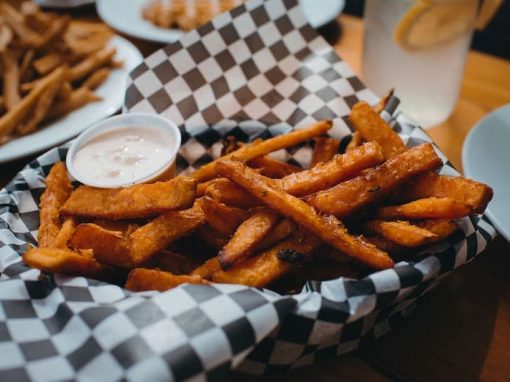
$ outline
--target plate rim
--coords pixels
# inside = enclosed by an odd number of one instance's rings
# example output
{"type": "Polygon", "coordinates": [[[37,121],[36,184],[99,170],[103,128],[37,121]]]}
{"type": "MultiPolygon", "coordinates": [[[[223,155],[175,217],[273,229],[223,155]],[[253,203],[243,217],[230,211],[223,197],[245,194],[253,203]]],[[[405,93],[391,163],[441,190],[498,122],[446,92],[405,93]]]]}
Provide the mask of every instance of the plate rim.
{"type": "MultiPolygon", "coordinates": [[[[470,149],[474,142],[474,135],[490,118],[499,113],[504,109],[510,110],[510,103],[501,106],[493,110],[481,118],[468,133],[465,139],[462,149],[461,158],[464,174],[471,179],[474,175],[468,158],[470,149]]],[[[505,238],[510,243],[510,227],[504,228],[499,219],[493,212],[490,203],[489,204],[484,214],[488,217],[490,221],[494,226],[499,234],[505,238]]]]}

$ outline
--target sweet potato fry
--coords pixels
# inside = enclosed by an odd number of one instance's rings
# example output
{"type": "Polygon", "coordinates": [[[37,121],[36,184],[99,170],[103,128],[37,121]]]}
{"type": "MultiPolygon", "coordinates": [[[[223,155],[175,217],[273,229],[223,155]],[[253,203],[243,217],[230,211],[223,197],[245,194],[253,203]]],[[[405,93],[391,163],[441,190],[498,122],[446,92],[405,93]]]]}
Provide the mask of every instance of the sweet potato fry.
{"type": "Polygon", "coordinates": [[[154,256],[147,262],[141,265],[142,268],[155,268],[177,275],[189,274],[201,263],[196,260],[192,259],[174,251],[165,250],[160,252],[154,256]]]}
{"type": "Polygon", "coordinates": [[[217,179],[212,179],[208,181],[200,183],[197,186],[196,197],[199,198],[205,195],[206,189],[212,184],[214,183],[219,179],[215,178],[217,179]]]}
{"type": "Polygon", "coordinates": [[[285,176],[293,173],[298,172],[303,170],[303,168],[281,161],[271,158],[267,156],[263,156],[252,159],[248,163],[250,167],[259,168],[263,168],[262,174],[271,178],[281,178],[285,176]]]}
{"type": "Polygon", "coordinates": [[[52,247],[57,248],[67,248],[67,244],[76,229],[78,225],[76,219],[72,217],[67,217],[63,223],[61,228],[52,244],[52,247]]]}
{"type": "Polygon", "coordinates": [[[70,68],[67,77],[71,81],[77,81],[81,80],[88,75],[97,69],[108,64],[112,59],[115,55],[116,51],[114,47],[109,46],[91,54],[84,60],[78,64],[70,68]]]}
{"type": "Polygon", "coordinates": [[[318,163],[330,161],[338,152],[340,141],[333,138],[327,137],[319,137],[315,139],[315,144],[310,165],[310,168],[314,167],[318,163]]]}
{"type": "Polygon", "coordinates": [[[386,95],[382,97],[374,107],[374,111],[376,114],[380,114],[383,111],[387,104],[389,100],[390,100],[394,93],[394,89],[391,89],[386,95]]]}
{"type": "Polygon", "coordinates": [[[389,159],[401,153],[407,149],[403,142],[395,131],[365,102],[358,102],[353,108],[349,117],[355,128],[365,140],[377,142],[382,148],[386,159],[389,159]]]}
{"type": "Polygon", "coordinates": [[[44,92],[50,84],[54,83],[61,75],[59,69],[56,69],[47,76],[38,81],[37,85],[31,90],[29,94],[20,101],[13,110],[3,115],[0,119],[0,137],[8,135],[13,132],[18,125],[23,122],[27,115],[29,115],[29,111],[44,92]]]}
{"type": "Polygon", "coordinates": [[[309,170],[303,171],[289,175],[281,179],[276,181],[279,186],[288,193],[295,196],[299,196],[308,195],[331,187],[342,181],[356,176],[363,170],[379,164],[384,160],[383,154],[380,146],[377,143],[369,142],[343,155],[338,154],[334,158],[327,162],[319,164],[309,170]]]}
{"type": "MultiPolygon", "coordinates": [[[[332,121],[321,121],[314,124],[307,128],[293,131],[287,134],[279,135],[256,144],[248,144],[242,147],[238,150],[224,156],[218,159],[231,159],[246,161],[269,153],[280,149],[290,147],[314,137],[326,133],[332,126],[332,121]]],[[[216,168],[217,159],[203,166],[194,172],[191,176],[202,182],[210,179],[216,176],[216,168]]]]}
{"type": "Polygon", "coordinates": [[[352,263],[353,259],[332,246],[326,244],[322,244],[315,252],[314,255],[317,257],[333,261],[344,264],[345,263],[352,263]]]}
{"type": "Polygon", "coordinates": [[[217,231],[229,236],[232,235],[242,222],[248,218],[249,214],[247,211],[238,208],[226,206],[226,205],[206,196],[197,200],[197,202],[203,211],[207,222],[217,231]]]}
{"type": "Polygon", "coordinates": [[[119,232],[125,237],[127,237],[137,229],[140,228],[140,224],[135,223],[131,221],[125,220],[116,220],[98,219],[94,219],[91,223],[100,227],[106,230],[119,232]]]}
{"type": "Polygon", "coordinates": [[[240,261],[251,255],[261,241],[277,223],[278,219],[278,215],[267,208],[263,208],[256,211],[239,226],[230,240],[222,249],[218,254],[218,258],[223,269],[226,269],[236,262],[240,261]]]}
{"type": "Polygon", "coordinates": [[[171,273],[158,270],[140,268],[136,268],[129,273],[125,287],[132,291],[147,291],[151,290],[164,291],[171,289],[179,285],[187,283],[196,284],[204,284],[208,282],[195,275],[175,275],[171,273]]]}
{"type": "Polygon", "coordinates": [[[155,219],[133,232],[129,237],[131,241],[130,256],[134,265],[138,265],[145,262],[154,255],[165,248],[171,243],[180,238],[190,233],[205,222],[204,214],[199,206],[194,206],[193,208],[181,211],[171,211],[161,215],[155,219]]]}
{"type": "Polygon", "coordinates": [[[346,152],[349,152],[358,147],[362,145],[363,141],[363,138],[359,132],[356,131],[352,133],[351,140],[350,140],[346,147],[346,152]]]}
{"type": "Polygon", "coordinates": [[[76,189],[61,209],[61,214],[74,216],[104,218],[114,220],[146,217],[171,210],[182,209],[190,206],[193,202],[195,195],[197,181],[192,178],[180,176],[169,181],[150,184],[142,184],[120,189],[104,189],[82,186],[76,189]]]}
{"type": "Polygon", "coordinates": [[[81,87],[75,90],[70,94],[68,99],[56,103],[52,108],[50,112],[46,115],[45,121],[48,121],[56,119],[66,115],[75,110],[80,108],[89,103],[101,100],[101,98],[92,92],[90,89],[81,87]]]}
{"type": "Polygon", "coordinates": [[[380,235],[385,238],[398,244],[407,247],[416,247],[436,241],[439,236],[425,229],[421,228],[406,221],[388,221],[374,220],[366,223],[365,226],[370,233],[374,233],[380,235]]]}
{"type": "Polygon", "coordinates": [[[382,207],[376,211],[375,216],[378,219],[388,220],[399,219],[434,219],[441,218],[452,219],[464,217],[473,213],[473,208],[469,205],[450,198],[443,198],[432,197],[428,198],[420,199],[403,205],[382,207]]]}
{"type": "Polygon", "coordinates": [[[92,90],[96,89],[107,79],[110,74],[111,70],[108,68],[103,68],[96,71],[92,74],[86,79],[84,81],[82,85],[82,87],[92,90]]]}
{"type": "Polygon", "coordinates": [[[297,225],[293,221],[286,219],[282,219],[259,243],[255,251],[253,252],[264,250],[273,246],[286,238],[293,232],[297,229],[297,225]]]}
{"type": "Polygon", "coordinates": [[[340,277],[355,278],[359,277],[360,272],[353,267],[352,264],[346,263],[341,263],[326,259],[317,259],[312,262],[302,267],[297,270],[297,275],[304,280],[310,280],[323,281],[335,279],[340,277]]]}
{"type": "Polygon", "coordinates": [[[216,165],[218,173],[236,183],[254,195],[274,210],[291,219],[326,242],[349,255],[374,268],[381,269],[392,267],[393,263],[389,256],[364,240],[350,235],[341,222],[332,216],[321,216],[312,207],[301,200],[284,192],[280,187],[274,185],[275,182],[261,175],[239,162],[223,160],[216,165]]]}
{"type": "Polygon", "coordinates": [[[280,259],[287,254],[293,254],[297,257],[305,258],[311,255],[316,248],[320,245],[320,240],[314,235],[308,235],[300,230],[292,234],[288,239],[265,251],[236,264],[226,272],[221,270],[214,273],[212,277],[212,281],[223,283],[237,283],[255,287],[261,288],[289,273],[294,268],[294,264],[289,261],[280,259]]]}
{"type": "MultiPolygon", "coordinates": [[[[369,142],[343,155],[337,154],[334,158],[327,162],[321,163],[310,169],[288,175],[281,179],[274,180],[275,184],[291,195],[300,196],[311,194],[315,192],[329,188],[342,181],[357,175],[363,170],[376,165],[382,162],[384,158],[380,147],[377,143],[369,142]]],[[[218,181],[213,184],[207,189],[206,194],[212,198],[220,201],[228,205],[245,208],[261,204],[258,200],[230,182],[224,181],[218,181]]]]}
{"type": "Polygon", "coordinates": [[[62,248],[39,248],[35,247],[28,250],[23,256],[24,262],[31,267],[39,269],[46,272],[57,273],[61,273],[71,275],[91,277],[101,277],[106,275],[111,270],[98,262],[94,259],[92,251],[74,251],[62,248]]]}
{"type": "Polygon", "coordinates": [[[209,259],[201,265],[193,270],[190,275],[195,275],[207,280],[211,280],[213,275],[217,272],[223,271],[222,270],[222,269],[217,256],[209,259]]]}
{"type": "Polygon", "coordinates": [[[414,176],[431,170],[441,165],[441,161],[430,144],[424,144],[412,148],[392,158],[375,168],[366,170],[359,176],[339,184],[334,187],[309,196],[305,198],[306,202],[322,213],[332,214],[340,218],[345,217],[375,201],[385,197],[400,184],[414,176]]]}
{"type": "Polygon", "coordinates": [[[42,195],[40,201],[40,221],[38,233],[38,243],[41,248],[51,247],[61,228],[59,216],[59,209],[64,204],[71,194],[72,188],[71,184],[67,175],[65,164],[61,162],[57,162],[52,168],[46,179],[46,189],[42,195]]]}
{"type": "Polygon", "coordinates": [[[199,239],[209,246],[219,251],[222,248],[228,243],[230,234],[229,236],[217,231],[208,224],[207,224],[200,227],[193,232],[193,236],[197,237],[199,239]]]}
{"type": "Polygon", "coordinates": [[[437,235],[438,240],[442,240],[448,237],[455,232],[458,228],[454,221],[447,219],[433,219],[429,220],[420,221],[415,223],[418,227],[425,229],[437,235]]]}
{"type": "Polygon", "coordinates": [[[93,250],[94,256],[98,261],[102,263],[127,269],[134,267],[129,254],[131,242],[119,231],[111,231],[94,224],[87,223],[85,224],[80,224],[74,232],[68,243],[71,248],[78,249],[88,249],[93,250]]]}
{"type": "Polygon", "coordinates": [[[405,247],[387,239],[379,235],[372,236],[366,237],[366,240],[373,244],[378,248],[392,255],[399,255],[406,252],[410,251],[409,247],[405,247]]]}
{"type": "Polygon", "coordinates": [[[20,79],[19,70],[18,64],[16,56],[12,50],[8,49],[1,56],[2,60],[3,74],[3,94],[5,101],[6,108],[8,111],[12,111],[20,101],[20,96],[18,88],[20,79]]]}
{"type": "Polygon", "coordinates": [[[461,177],[445,176],[430,172],[410,181],[397,196],[396,200],[402,202],[408,202],[413,200],[431,197],[448,197],[472,206],[474,213],[482,213],[493,196],[493,190],[485,184],[461,177]]]}

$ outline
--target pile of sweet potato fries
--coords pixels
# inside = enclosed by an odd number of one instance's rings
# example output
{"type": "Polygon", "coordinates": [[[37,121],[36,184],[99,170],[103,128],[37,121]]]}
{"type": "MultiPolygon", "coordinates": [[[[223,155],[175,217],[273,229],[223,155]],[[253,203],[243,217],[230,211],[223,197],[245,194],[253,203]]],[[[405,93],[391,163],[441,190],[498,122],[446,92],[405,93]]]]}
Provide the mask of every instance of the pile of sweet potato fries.
{"type": "Polygon", "coordinates": [[[112,68],[123,64],[114,60],[116,49],[106,44],[113,35],[110,29],[102,24],[85,22],[71,21],[69,17],[41,11],[37,4],[28,1],[22,3],[19,9],[12,6],[6,1],[0,1],[0,68],[2,75],[2,84],[0,98],[0,144],[7,142],[16,137],[32,133],[48,122],[63,116],[89,103],[100,99],[93,91],[107,79],[112,68]]]}
{"type": "Polygon", "coordinates": [[[295,290],[306,279],[324,280],[342,276],[352,276],[393,267],[395,258],[415,257],[420,248],[448,237],[457,229],[455,219],[483,212],[492,195],[491,187],[465,178],[438,175],[436,170],[443,164],[430,143],[408,148],[378,113],[384,103],[371,107],[362,101],[353,108],[350,118],[356,130],[344,153],[339,153],[340,142],[325,135],[332,125],[329,121],[318,122],[309,127],[262,141],[258,140],[245,144],[229,140],[221,157],[201,167],[189,176],[179,176],[169,181],[137,185],[122,189],[96,189],[84,185],[72,190],[63,162],[55,164],[46,180],[47,187],[41,199],[40,209],[39,247],[29,249],[24,256],[26,264],[48,272],[88,276],[123,283],[127,275],[126,287],[132,290],[166,290],[182,283],[237,283],[257,287],[287,286],[286,291],[295,290]],[[311,140],[315,140],[311,166],[306,169],[276,160],[267,154],[311,140]]]}

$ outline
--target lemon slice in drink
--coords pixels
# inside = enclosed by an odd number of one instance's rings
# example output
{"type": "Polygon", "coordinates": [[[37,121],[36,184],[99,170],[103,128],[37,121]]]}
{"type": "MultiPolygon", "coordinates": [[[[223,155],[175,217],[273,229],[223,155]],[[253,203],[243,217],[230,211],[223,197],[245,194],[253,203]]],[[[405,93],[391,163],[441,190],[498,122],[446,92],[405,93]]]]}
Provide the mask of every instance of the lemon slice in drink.
{"type": "Polygon", "coordinates": [[[451,1],[440,1],[422,0],[414,4],[403,17],[395,30],[395,41],[404,48],[409,49],[422,49],[432,47],[454,39],[472,28],[476,20],[478,7],[478,0],[451,1]]]}

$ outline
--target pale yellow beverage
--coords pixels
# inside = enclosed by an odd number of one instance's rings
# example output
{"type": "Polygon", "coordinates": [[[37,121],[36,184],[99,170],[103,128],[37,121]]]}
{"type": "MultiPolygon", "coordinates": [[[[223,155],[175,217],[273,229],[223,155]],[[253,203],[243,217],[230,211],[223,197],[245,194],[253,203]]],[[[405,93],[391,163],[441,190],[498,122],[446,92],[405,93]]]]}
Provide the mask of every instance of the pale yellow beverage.
{"type": "Polygon", "coordinates": [[[476,23],[479,21],[481,1],[477,0],[365,0],[365,27],[362,77],[367,85],[380,97],[394,87],[396,95],[401,99],[400,109],[406,114],[424,127],[433,126],[445,120],[452,112],[459,94],[465,61],[476,23]]]}

